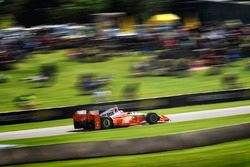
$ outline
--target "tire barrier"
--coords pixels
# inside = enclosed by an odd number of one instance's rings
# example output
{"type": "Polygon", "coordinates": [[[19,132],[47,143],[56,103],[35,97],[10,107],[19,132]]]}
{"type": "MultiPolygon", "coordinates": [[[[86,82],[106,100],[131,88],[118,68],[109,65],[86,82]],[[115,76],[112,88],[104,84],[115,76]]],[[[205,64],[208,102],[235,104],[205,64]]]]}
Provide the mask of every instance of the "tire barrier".
{"type": "Polygon", "coordinates": [[[171,135],[152,137],[133,139],[124,140],[106,141],[88,142],[78,143],[58,144],[42,146],[38,146],[19,148],[15,148],[0,150],[0,165],[10,165],[32,163],[53,161],[66,160],[78,159],[91,158],[112,156],[125,155],[130,155],[168,151],[177,150],[210,145],[243,139],[250,138],[250,123],[236,125],[216,128],[185,133],[171,135]]]}
{"type": "Polygon", "coordinates": [[[188,94],[174,96],[160,97],[153,98],[141,99],[122,101],[110,102],[94,104],[79,105],[75,106],[70,106],[54,108],[43,109],[24,111],[4,113],[0,113],[0,125],[9,124],[24,123],[42,121],[46,121],[51,120],[68,118],[72,117],[73,113],[78,110],[82,109],[89,110],[100,110],[100,112],[112,107],[116,104],[120,107],[119,108],[125,111],[132,111],[145,110],[165,108],[178,107],[191,105],[210,104],[214,103],[235,101],[242,100],[246,100],[250,99],[250,88],[248,89],[241,89],[225,91],[204,93],[188,94]]]}

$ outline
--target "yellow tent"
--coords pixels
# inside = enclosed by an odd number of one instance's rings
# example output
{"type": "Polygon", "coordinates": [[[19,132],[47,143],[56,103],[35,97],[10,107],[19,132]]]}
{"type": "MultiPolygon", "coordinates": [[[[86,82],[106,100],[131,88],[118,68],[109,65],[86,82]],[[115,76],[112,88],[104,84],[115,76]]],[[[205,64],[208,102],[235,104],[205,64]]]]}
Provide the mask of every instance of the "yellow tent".
{"type": "Polygon", "coordinates": [[[180,17],[174,14],[168,13],[170,14],[161,14],[152,16],[148,19],[146,23],[149,24],[163,24],[170,23],[180,20],[180,17]]]}
{"type": "Polygon", "coordinates": [[[119,27],[120,27],[122,32],[135,32],[135,28],[136,22],[134,18],[132,17],[128,17],[124,18],[121,18],[120,22],[119,23],[119,27]]]}
{"type": "Polygon", "coordinates": [[[200,22],[198,17],[185,17],[184,20],[184,27],[190,29],[195,29],[200,27],[201,26],[201,22],[200,22]]]}

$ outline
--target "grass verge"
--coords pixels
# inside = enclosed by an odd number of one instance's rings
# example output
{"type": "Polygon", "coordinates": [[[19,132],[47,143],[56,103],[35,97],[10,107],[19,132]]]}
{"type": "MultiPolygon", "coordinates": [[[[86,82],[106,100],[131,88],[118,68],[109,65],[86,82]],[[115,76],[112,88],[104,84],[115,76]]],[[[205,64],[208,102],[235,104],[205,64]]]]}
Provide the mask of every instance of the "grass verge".
{"type": "MultiPolygon", "coordinates": [[[[149,59],[149,56],[138,53],[130,53],[126,56],[114,57],[105,62],[91,63],[71,61],[67,55],[67,50],[59,50],[46,53],[35,53],[29,56],[28,58],[17,64],[15,69],[7,71],[1,71],[0,74],[10,78],[7,83],[2,83],[0,89],[0,96],[5,98],[0,98],[0,111],[13,111],[23,109],[16,106],[15,99],[21,95],[30,94],[34,94],[35,99],[32,100],[33,108],[43,108],[59,106],[72,105],[91,103],[95,100],[92,96],[84,96],[81,90],[77,89],[76,84],[78,83],[80,75],[93,73],[100,77],[108,76],[112,79],[109,85],[103,88],[103,90],[109,90],[113,93],[108,98],[111,100],[124,100],[124,88],[129,84],[138,83],[139,86],[137,98],[143,98],[159,96],[165,96],[190,93],[194,93],[212,91],[219,91],[225,89],[221,83],[222,75],[209,76],[205,75],[207,71],[200,71],[190,72],[190,76],[181,78],[173,76],[165,77],[130,77],[132,64],[149,59]],[[48,63],[52,63],[57,65],[58,69],[58,74],[54,82],[49,84],[46,86],[40,86],[45,83],[27,83],[22,79],[39,74],[39,70],[41,66],[48,63]]],[[[250,77],[248,72],[244,69],[249,58],[239,61],[233,62],[222,68],[225,73],[236,73],[239,78],[239,82],[242,87],[250,87],[250,77]]]]}
{"type": "Polygon", "coordinates": [[[91,166],[100,167],[112,166],[127,167],[137,167],[141,166],[146,167],[161,167],[165,166],[172,167],[182,167],[184,166],[201,167],[205,166],[222,167],[230,166],[235,167],[246,167],[250,166],[250,138],[245,140],[235,141],[216,145],[196,148],[177,151],[165,152],[148,154],[125,156],[118,156],[112,157],[96,158],[81,160],[77,160],[59,161],[53,162],[41,163],[22,165],[17,165],[14,167],[52,167],[56,166],[73,167],[91,166]]]}

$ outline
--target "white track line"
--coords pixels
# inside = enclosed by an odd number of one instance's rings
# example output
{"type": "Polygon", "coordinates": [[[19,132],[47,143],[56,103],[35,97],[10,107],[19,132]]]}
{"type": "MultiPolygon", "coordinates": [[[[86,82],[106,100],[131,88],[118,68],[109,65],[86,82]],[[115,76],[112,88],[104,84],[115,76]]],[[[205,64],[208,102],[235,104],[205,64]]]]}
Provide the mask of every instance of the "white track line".
{"type": "Polygon", "coordinates": [[[244,106],[242,107],[226,108],[222,109],[208,110],[196,112],[189,112],[185,113],[171,114],[165,116],[168,116],[171,120],[171,122],[179,122],[195,120],[205,119],[219,117],[229,116],[245,114],[249,114],[250,112],[250,106],[244,106]]]}

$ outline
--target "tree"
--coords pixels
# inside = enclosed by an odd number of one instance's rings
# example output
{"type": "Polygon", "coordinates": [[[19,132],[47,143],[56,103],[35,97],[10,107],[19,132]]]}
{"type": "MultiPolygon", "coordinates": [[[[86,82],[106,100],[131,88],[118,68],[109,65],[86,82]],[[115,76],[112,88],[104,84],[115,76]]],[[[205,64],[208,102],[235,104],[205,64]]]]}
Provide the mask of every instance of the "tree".
{"type": "Polygon", "coordinates": [[[3,12],[13,15],[17,23],[28,27],[37,25],[46,24],[50,24],[65,23],[74,22],[79,23],[94,22],[93,17],[91,14],[95,13],[106,12],[125,12],[128,16],[133,16],[139,20],[142,21],[146,19],[152,15],[162,13],[167,13],[169,9],[169,5],[173,0],[117,0],[20,0],[16,1],[12,0],[6,0],[2,7],[3,9],[7,9],[3,12]]]}
{"type": "Polygon", "coordinates": [[[94,18],[92,14],[96,13],[103,12],[106,7],[106,5],[105,0],[73,0],[69,3],[70,2],[64,4],[67,4],[62,6],[52,11],[50,11],[50,15],[54,17],[53,18],[54,23],[67,23],[71,22],[80,23],[86,23],[93,22],[94,20],[94,18]]]}
{"type": "Polygon", "coordinates": [[[32,26],[43,24],[50,23],[52,22],[51,17],[48,13],[50,13],[48,11],[53,8],[59,7],[60,3],[59,0],[23,0],[15,3],[15,7],[14,16],[16,20],[19,24],[27,26],[27,27],[32,26]]]}
{"type": "Polygon", "coordinates": [[[173,1],[171,0],[127,0],[107,0],[107,11],[110,12],[124,12],[128,15],[131,15],[136,17],[140,20],[144,20],[151,16],[155,14],[166,13],[168,12],[169,8],[169,2],[173,1]]]}
{"type": "Polygon", "coordinates": [[[143,4],[144,0],[118,0],[120,1],[114,0],[108,0],[107,3],[107,10],[111,12],[124,12],[128,14],[129,15],[136,15],[142,12],[143,6],[143,4]]]}
{"type": "Polygon", "coordinates": [[[50,79],[48,80],[53,80],[55,77],[58,71],[57,65],[55,64],[45,64],[41,66],[40,69],[40,74],[45,77],[47,77],[50,79]]]}
{"type": "Polygon", "coordinates": [[[226,89],[236,89],[240,87],[239,81],[237,80],[239,80],[239,76],[236,74],[225,74],[222,78],[222,86],[226,89]]]}

